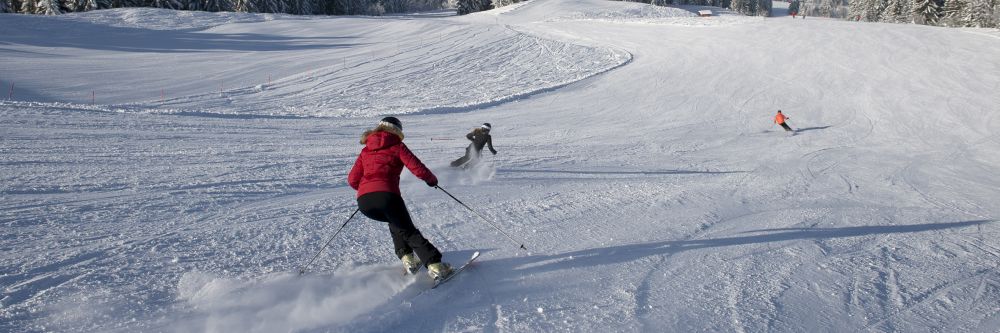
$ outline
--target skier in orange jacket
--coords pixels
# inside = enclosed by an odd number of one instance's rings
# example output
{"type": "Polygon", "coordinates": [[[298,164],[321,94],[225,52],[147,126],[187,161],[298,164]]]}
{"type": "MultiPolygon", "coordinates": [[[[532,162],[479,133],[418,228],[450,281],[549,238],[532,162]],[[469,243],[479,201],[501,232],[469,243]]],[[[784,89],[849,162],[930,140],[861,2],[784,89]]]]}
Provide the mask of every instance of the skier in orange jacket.
{"type": "Polygon", "coordinates": [[[786,120],[791,118],[785,116],[781,111],[782,110],[778,110],[776,116],[775,114],[774,122],[782,127],[787,131],[794,131],[787,125],[786,120]]]}

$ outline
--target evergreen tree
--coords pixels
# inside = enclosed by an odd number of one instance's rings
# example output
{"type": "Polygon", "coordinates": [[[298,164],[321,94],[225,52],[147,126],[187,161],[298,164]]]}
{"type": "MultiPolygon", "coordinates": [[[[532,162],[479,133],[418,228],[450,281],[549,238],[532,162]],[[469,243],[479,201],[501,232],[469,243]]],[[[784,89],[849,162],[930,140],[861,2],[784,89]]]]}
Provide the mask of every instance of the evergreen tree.
{"type": "Polygon", "coordinates": [[[285,13],[288,7],[286,2],[282,0],[263,0],[262,2],[261,11],[265,13],[285,13]]]}
{"type": "Polygon", "coordinates": [[[914,23],[932,25],[936,25],[940,17],[940,13],[941,9],[935,0],[913,0],[911,7],[911,12],[914,23]]]}
{"type": "Polygon", "coordinates": [[[61,5],[59,0],[38,0],[35,9],[35,14],[50,15],[57,15],[62,13],[61,5]]]}
{"type": "Polygon", "coordinates": [[[993,11],[993,23],[994,21],[996,27],[1000,27],[1000,0],[994,0],[993,11]]]}
{"type": "Polygon", "coordinates": [[[906,22],[906,18],[910,12],[903,6],[909,3],[909,1],[903,0],[886,0],[885,7],[880,16],[880,21],[894,23],[899,23],[906,22]]]}
{"type": "Polygon", "coordinates": [[[861,0],[857,1],[851,1],[850,6],[851,19],[861,20],[869,22],[876,22],[880,20],[882,11],[886,8],[885,0],[861,0]]]}
{"type": "Polygon", "coordinates": [[[234,10],[238,12],[250,13],[254,13],[259,12],[258,6],[258,2],[254,0],[235,0],[234,5],[234,10]]]}
{"type": "Polygon", "coordinates": [[[471,13],[476,12],[492,9],[492,3],[488,0],[458,0],[458,15],[463,15],[471,13]]]}
{"type": "Polygon", "coordinates": [[[20,8],[18,10],[19,13],[29,14],[33,14],[36,13],[37,3],[35,0],[24,0],[21,4],[20,8]]]}
{"type": "Polygon", "coordinates": [[[942,10],[942,16],[941,21],[947,26],[964,26],[964,22],[962,22],[961,18],[961,14],[966,4],[964,0],[946,0],[944,7],[942,10]]]}
{"type": "Polygon", "coordinates": [[[0,13],[7,13],[11,7],[7,0],[0,0],[0,13]]]}
{"type": "Polygon", "coordinates": [[[151,7],[157,8],[172,9],[174,10],[183,9],[184,5],[180,1],[176,0],[152,0],[151,7]]]}
{"type": "Polygon", "coordinates": [[[311,15],[315,14],[315,10],[320,6],[313,0],[294,0],[291,7],[291,13],[298,15],[311,15]]]}
{"type": "MultiPolygon", "coordinates": [[[[73,12],[82,11],[83,3],[78,3],[78,0],[62,0],[60,4],[61,12],[64,13],[68,13],[73,12]]],[[[84,0],[79,0],[80,2],[84,0]]]]}
{"type": "Polygon", "coordinates": [[[964,26],[988,28],[996,26],[992,17],[992,3],[988,0],[970,0],[963,8],[960,12],[961,14],[961,20],[964,26]]]}
{"type": "Polygon", "coordinates": [[[770,17],[773,5],[771,0],[757,0],[756,16],[770,17]]]}
{"type": "Polygon", "coordinates": [[[747,6],[747,2],[750,0],[732,0],[729,8],[737,12],[746,14],[745,13],[744,11],[747,6]]]}
{"type": "Polygon", "coordinates": [[[203,3],[201,9],[206,11],[213,12],[217,12],[228,11],[232,9],[231,4],[229,0],[203,0],[203,3]]]}

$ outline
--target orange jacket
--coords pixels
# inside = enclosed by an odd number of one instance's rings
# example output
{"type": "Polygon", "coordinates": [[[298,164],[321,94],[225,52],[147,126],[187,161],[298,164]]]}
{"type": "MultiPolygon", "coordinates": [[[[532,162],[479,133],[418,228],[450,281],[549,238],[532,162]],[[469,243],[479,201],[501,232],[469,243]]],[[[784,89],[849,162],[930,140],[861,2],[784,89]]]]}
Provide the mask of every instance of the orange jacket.
{"type": "Polygon", "coordinates": [[[775,117],[774,120],[776,124],[780,124],[785,123],[786,118],[782,113],[778,113],[775,117]]]}

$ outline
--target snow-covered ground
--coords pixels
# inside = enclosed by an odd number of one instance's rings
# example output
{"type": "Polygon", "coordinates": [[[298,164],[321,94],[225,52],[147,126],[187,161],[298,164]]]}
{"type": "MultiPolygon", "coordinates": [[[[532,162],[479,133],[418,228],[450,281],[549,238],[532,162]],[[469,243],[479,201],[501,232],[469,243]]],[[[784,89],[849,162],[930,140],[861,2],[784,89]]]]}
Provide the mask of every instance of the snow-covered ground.
{"type": "Polygon", "coordinates": [[[0,331],[418,332],[687,331],[995,331],[1000,329],[1000,203],[1000,39],[995,31],[779,17],[695,16],[688,10],[600,0],[535,0],[512,7],[460,17],[421,15],[378,18],[191,13],[144,9],[113,10],[52,17],[0,14],[0,94],[14,97],[0,106],[0,331]],[[529,247],[525,252],[445,195],[404,172],[403,192],[417,225],[456,264],[478,249],[485,254],[474,267],[443,287],[428,291],[429,278],[402,277],[385,225],[356,216],[303,277],[296,274],[357,207],[345,177],[357,154],[359,134],[389,113],[403,119],[407,143],[441,179],[441,185],[529,247]],[[463,153],[466,131],[490,121],[498,154],[470,173],[451,170],[446,164],[463,153]],[[770,122],[776,109],[785,110],[796,133],[785,133],[770,122]]]}

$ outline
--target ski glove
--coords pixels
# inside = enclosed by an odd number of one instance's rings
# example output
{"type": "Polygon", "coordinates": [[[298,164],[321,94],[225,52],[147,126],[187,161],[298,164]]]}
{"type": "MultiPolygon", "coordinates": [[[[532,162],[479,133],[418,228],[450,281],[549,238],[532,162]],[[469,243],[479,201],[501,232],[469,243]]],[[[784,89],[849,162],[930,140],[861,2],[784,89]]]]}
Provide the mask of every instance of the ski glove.
{"type": "Polygon", "coordinates": [[[437,180],[435,180],[431,182],[427,182],[426,184],[430,187],[436,187],[438,184],[437,180]]]}

